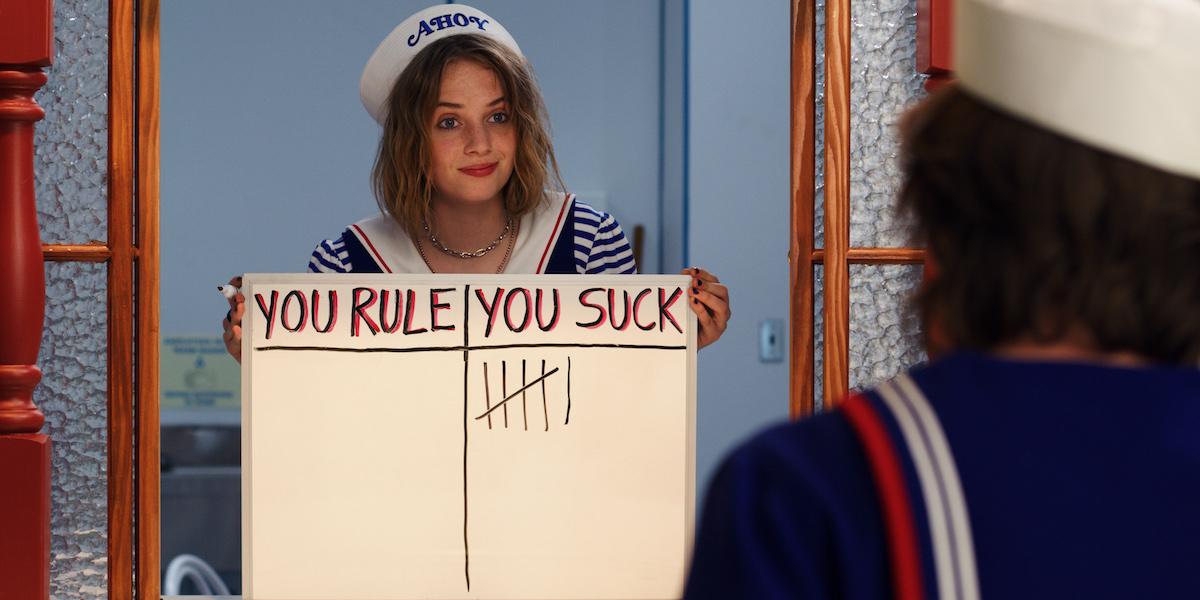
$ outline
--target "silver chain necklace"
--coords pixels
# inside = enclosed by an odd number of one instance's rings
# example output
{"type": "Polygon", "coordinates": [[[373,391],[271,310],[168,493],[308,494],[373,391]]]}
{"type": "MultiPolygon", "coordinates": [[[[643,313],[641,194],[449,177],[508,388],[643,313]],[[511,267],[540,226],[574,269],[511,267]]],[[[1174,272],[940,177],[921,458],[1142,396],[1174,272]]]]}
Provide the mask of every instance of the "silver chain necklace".
{"type": "MultiPolygon", "coordinates": [[[[516,232],[514,231],[512,236],[509,237],[509,241],[506,252],[496,271],[496,274],[502,273],[511,255],[515,243],[516,232]]],[[[431,273],[436,272],[424,252],[421,241],[418,237],[417,242],[417,248],[421,257],[429,269],[431,273]]],[[[513,222],[511,216],[509,222],[510,227],[513,222]]]]}
{"type": "Polygon", "coordinates": [[[448,254],[464,259],[469,259],[482,257],[498,246],[508,234],[512,227],[514,220],[510,214],[507,219],[506,226],[497,239],[488,246],[477,250],[473,252],[461,252],[450,249],[443,245],[432,233],[427,222],[423,220],[423,225],[425,233],[436,248],[448,254]]]}

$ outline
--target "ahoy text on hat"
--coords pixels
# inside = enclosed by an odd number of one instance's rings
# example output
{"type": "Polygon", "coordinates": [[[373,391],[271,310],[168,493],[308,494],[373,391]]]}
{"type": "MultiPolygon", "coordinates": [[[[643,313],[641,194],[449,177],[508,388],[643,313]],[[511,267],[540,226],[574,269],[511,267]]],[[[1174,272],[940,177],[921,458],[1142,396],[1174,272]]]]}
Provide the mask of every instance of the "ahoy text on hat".
{"type": "Polygon", "coordinates": [[[396,80],[416,55],[433,41],[452,35],[472,34],[489,36],[506,46],[517,54],[522,55],[518,44],[505,29],[482,11],[462,4],[439,4],[415,13],[394,29],[381,43],[367,62],[360,80],[360,97],[367,112],[382,125],[387,115],[386,105],[388,96],[396,80]]]}

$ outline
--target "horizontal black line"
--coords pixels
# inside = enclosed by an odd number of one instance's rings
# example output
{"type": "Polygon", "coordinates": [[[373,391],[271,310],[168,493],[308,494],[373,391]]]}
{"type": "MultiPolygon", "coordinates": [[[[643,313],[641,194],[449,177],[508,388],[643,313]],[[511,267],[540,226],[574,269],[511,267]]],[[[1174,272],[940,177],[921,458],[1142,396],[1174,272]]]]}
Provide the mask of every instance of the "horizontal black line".
{"type": "Polygon", "coordinates": [[[266,346],[254,348],[255,351],[318,351],[372,353],[453,352],[468,350],[490,350],[520,348],[606,348],[629,349],[682,350],[687,350],[685,346],[627,344],[583,344],[561,343],[523,344],[491,345],[466,347],[461,345],[454,346],[432,347],[397,348],[353,348],[306,346],[266,346]]]}

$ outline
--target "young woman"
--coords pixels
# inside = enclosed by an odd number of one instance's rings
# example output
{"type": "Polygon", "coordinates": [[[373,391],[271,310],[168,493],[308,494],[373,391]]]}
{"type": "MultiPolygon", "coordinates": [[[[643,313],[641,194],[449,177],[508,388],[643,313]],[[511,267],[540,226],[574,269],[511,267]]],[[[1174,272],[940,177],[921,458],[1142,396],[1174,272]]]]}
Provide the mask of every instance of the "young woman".
{"type": "MultiPolygon", "coordinates": [[[[402,23],[381,43],[366,65],[360,84],[360,96],[367,111],[383,127],[373,174],[373,190],[382,212],[347,227],[339,237],[320,242],[310,259],[309,272],[350,273],[465,273],[636,274],[632,250],[616,220],[565,193],[553,151],[546,110],[531,67],[508,32],[485,13],[461,4],[442,4],[420,11],[402,23]]],[[[728,290],[706,271],[695,268],[681,272],[693,276],[688,303],[699,318],[698,347],[704,347],[721,336],[729,318],[728,290]]],[[[235,295],[223,324],[226,347],[239,362],[244,296],[235,295]]]]}

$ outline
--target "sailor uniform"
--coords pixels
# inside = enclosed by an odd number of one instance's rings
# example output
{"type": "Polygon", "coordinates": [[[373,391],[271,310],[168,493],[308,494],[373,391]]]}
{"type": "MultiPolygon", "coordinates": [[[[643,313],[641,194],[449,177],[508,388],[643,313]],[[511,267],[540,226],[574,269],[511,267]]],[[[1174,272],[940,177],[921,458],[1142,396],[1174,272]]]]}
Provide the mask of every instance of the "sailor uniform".
{"type": "Polygon", "coordinates": [[[766,430],[727,458],[711,485],[698,535],[685,598],[891,598],[895,597],[954,598],[1179,598],[1200,596],[1200,510],[1200,382],[1200,369],[1179,367],[1118,368],[1087,364],[1008,361],[961,351],[845,402],[839,410],[766,430]],[[915,574],[917,587],[902,593],[903,578],[915,574]],[[893,456],[890,482],[881,460],[889,451],[893,456]]]}
{"type": "MultiPolygon", "coordinates": [[[[575,199],[574,195],[555,193],[549,195],[549,201],[521,218],[518,236],[504,272],[520,274],[631,274],[637,272],[632,250],[621,228],[612,216],[575,199]]],[[[322,241],[313,252],[309,265],[309,273],[431,273],[417,248],[399,224],[388,215],[378,214],[347,227],[339,238],[322,241]]]]}

